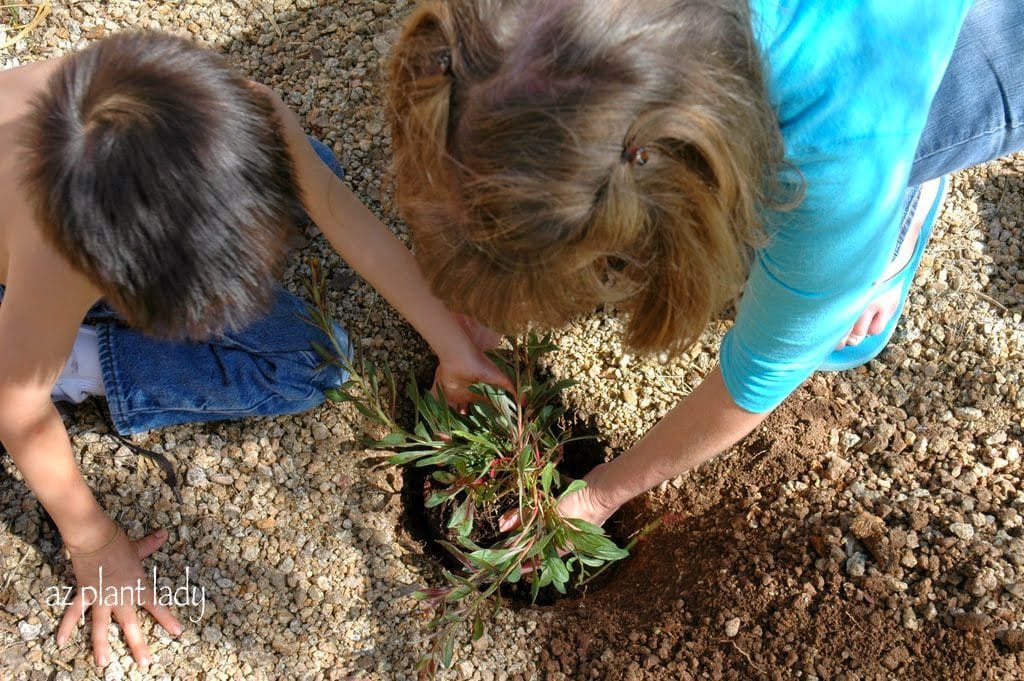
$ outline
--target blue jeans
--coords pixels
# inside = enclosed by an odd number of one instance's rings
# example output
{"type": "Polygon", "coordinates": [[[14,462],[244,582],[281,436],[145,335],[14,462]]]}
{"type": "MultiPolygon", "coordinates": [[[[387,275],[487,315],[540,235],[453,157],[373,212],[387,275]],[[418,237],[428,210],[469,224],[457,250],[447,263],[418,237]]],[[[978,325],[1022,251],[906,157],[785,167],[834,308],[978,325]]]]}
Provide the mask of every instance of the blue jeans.
{"type": "MultiPolygon", "coordinates": [[[[331,347],[321,331],[305,322],[306,303],[278,286],[271,313],[242,330],[205,342],[168,341],[149,337],[124,325],[103,302],[94,307],[85,321],[96,326],[105,391],[114,427],[123,435],[165,426],[232,419],[253,416],[270,416],[306,411],[324,402],[323,390],[340,386],[347,378],[345,372],[333,366],[324,366],[311,345],[312,340],[331,347]]],[[[319,156],[340,178],[344,173],[338,161],[325,144],[310,138],[319,156]]],[[[347,333],[336,325],[334,329],[343,348],[348,346],[347,333]]]]}
{"type": "Polygon", "coordinates": [[[1024,3],[1019,0],[977,0],[968,14],[956,44],[952,58],[931,107],[911,168],[910,184],[905,197],[900,241],[910,222],[917,204],[920,184],[960,169],[979,164],[1024,149],[1024,55],[1024,3]]]}
{"type": "Polygon", "coordinates": [[[977,0],[967,16],[950,63],[931,108],[912,166],[910,184],[915,185],[951,172],[988,161],[1024,148],[1024,4],[1018,0],[977,0]]]}

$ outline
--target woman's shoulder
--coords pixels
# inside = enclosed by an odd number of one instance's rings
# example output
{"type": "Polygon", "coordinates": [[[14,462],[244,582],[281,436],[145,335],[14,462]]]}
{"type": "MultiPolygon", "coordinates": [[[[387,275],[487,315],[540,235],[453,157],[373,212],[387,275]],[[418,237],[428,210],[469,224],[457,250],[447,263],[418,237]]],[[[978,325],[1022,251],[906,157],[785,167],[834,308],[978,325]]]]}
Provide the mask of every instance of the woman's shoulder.
{"type": "Polygon", "coordinates": [[[796,237],[821,238],[822,227],[829,224],[836,233],[859,232],[872,235],[889,230],[892,214],[905,187],[913,157],[933,99],[952,55],[970,0],[908,0],[899,3],[888,0],[753,0],[754,20],[763,22],[760,32],[770,94],[777,112],[787,157],[807,189],[801,208],[780,219],[785,230],[796,237]]]}
{"type": "Polygon", "coordinates": [[[818,0],[749,0],[755,35],[762,49],[770,59],[790,54],[795,43],[803,55],[812,56],[818,51],[869,49],[880,42],[886,43],[897,38],[913,39],[908,43],[886,45],[894,49],[919,47],[933,36],[939,37],[952,31],[955,36],[964,17],[975,0],[904,0],[898,3],[887,0],[831,0],[825,3],[818,0]]]}
{"type": "Polygon", "coordinates": [[[804,132],[800,123],[812,123],[815,131],[827,130],[831,135],[855,138],[873,132],[887,135],[886,124],[901,121],[896,115],[880,120],[878,114],[895,107],[927,108],[945,70],[971,0],[906,0],[900,3],[889,0],[752,0],[751,5],[755,34],[761,46],[769,89],[779,114],[781,127],[788,141],[804,132]]]}

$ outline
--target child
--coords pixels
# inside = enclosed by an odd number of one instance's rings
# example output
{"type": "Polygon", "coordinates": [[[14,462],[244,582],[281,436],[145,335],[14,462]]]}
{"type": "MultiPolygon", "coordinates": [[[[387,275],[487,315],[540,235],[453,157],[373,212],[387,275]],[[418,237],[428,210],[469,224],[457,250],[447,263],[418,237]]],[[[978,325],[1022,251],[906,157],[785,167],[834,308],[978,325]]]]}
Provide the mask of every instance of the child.
{"type": "MultiPolygon", "coordinates": [[[[308,344],[317,334],[297,316],[305,306],[274,284],[299,201],[341,255],[422,333],[441,358],[437,379],[454,402],[468,399],[467,387],[478,380],[506,383],[501,373],[480,354],[442,303],[430,293],[408,250],[349,192],[312,148],[295,117],[271,91],[234,75],[221,57],[175,37],[139,32],[108,38],[77,54],[0,73],[0,202],[4,206],[0,229],[0,438],[29,486],[55,521],[72,561],[80,593],[60,624],[56,640],[63,645],[90,604],[81,597],[84,586],[135,587],[144,576],[140,561],[167,540],[164,529],[133,543],[100,508],[75,465],[70,442],[50,397],[79,399],[88,394],[105,393],[117,428],[126,433],[174,423],[293,412],[319,404],[323,391],[345,378],[335,369],[321,369],[308,344]],[[88,312],[96,325],[80,327],[88,312]]],[[[97,664],[108,663],[107,623],[116,618],[137,661],[146,665],[150,655],[130,602],[92,607],[92,640],[97,664]]],[[[148,599],[142,605],[175,636],[182,628],[171,612],[148,599]]]]}
{"type": "Polygon", "coordinates": [[[454,0],[427,2],[410,18],[393,56],[390,91],[398,203],[413,230],[426,277],[452,306],[506,332],[533,322],[556,326],[605,302],[628,311],[627,341],[639,350],[675,350],[692,344],[714,312],[742,291],[736,322],[722,343],[719,367],[632,449],[588,475],[588,487],[563,501],[562,512],[601,524],[624,502],[737,443],[816,369],[838,370],[863,364],[878,354],[891,335],[941,202],[943,174],[1024,148],[1024,4],[997,0],[781,2],[777,0],[514,1],[454,0]]]}

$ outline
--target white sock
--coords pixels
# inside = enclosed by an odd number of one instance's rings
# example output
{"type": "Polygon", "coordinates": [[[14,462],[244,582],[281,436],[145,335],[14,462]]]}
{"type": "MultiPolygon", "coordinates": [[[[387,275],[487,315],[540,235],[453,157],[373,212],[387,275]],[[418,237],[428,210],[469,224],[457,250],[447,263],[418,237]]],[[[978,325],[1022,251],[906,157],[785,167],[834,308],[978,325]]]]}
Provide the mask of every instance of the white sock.
{"type": "Polygon", "coordinates": [[[95,327],[82,324],[77,335],[71,352],[60,376],[52,389],[51,396],[54,401],[63,401],[77,404],[92,396],[103,396],[105,393],[99,357],[97,333],[95,327]]]}

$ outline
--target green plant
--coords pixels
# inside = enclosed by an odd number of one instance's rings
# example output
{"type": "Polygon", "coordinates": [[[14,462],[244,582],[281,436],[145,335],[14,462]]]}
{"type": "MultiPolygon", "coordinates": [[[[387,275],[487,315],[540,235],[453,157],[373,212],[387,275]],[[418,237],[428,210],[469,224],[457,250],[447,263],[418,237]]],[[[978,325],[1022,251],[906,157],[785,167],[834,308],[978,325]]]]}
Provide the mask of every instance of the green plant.
{"type": "Polygon", "coordinates": [[[558,401],[561,392],[575,382],[538,376],[538,358],[556,348],[549,338],[531,334],[517,341],[511,350],[497,350],[488,355],[511,379],[516,395],[483,384],[471,387],[480,398],[463,414],[449,407],[443,395],[421,390],[412,376],[404,388],[415,412],[409,429],[396,420],[397,388],[393,373],[364,361],[356,368],[336,339],[327,307],[321,268],[314,262],[308,288],[313,304],[309,306],[309,319],[331,339],[333,348],[316,348],[326,361],[338,364],[351,373],[348,383],[328,395],[332,400],[351,403],[363,416],[387,432],[371,445],[392,452],[391,463],[429,470],[430,491],[424,505],[443,511],[449,538],[438,542],[458,561],[460,571],[442,570],[445,586],[414,589],[412,596],[433,610],[428,626],[431,651],[421,662],[421,668],[431,674],[438,664],[449,667],[458,633],[469,625],[474,641],[483,634],[485,614],[501,606],[501,584],[528,583],[532,598],[549,585],[563,594],[573,577],[581,584],[611,562],[629,555],[607,537],[601,528],[582,520],[565,518],[556,510],[560,499],[586,486],[582,480],[569,480],[557,470],[566,444],[574,439],[560,427],[565,411],[558,401]],[[498,515],[518,514],[518,526],[506,533],[495,532],[498,515]],[[480,534],[490,534],[491,543],[482,546],[480,534]],[[488,532],[474,532],[480,523],[488,524],[488,532]]]}

